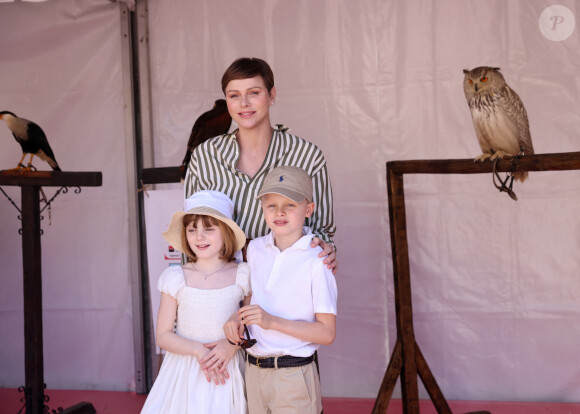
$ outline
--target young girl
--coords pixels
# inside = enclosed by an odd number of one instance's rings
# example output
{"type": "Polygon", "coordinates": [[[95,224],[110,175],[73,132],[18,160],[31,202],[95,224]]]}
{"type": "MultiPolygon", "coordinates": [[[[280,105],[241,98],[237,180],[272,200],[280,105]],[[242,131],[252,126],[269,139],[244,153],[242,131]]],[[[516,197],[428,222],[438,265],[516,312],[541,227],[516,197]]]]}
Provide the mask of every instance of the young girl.
{"type": "Polygon", "coordinates": [[[246,238],[243,232],[232,219],[233,203],[225,194],[215,191],[200,191],[185,200],[184,211],[179,211],[174,214],[168,229],[163,235],[170,245],[187,255],[188,263],[182,266],[171,266],[162,273],[158,282],[158,288],[162,292],[157,324],[156,340],[158,345],[167,351],[158,376],[148,396],[141,413],[168,414],[204,413],[209,414],[222,413],[247,414],[243,378],[240,368],[243,364],[243,358],[239,346],[228,343],[222,328],[229,316],[239,308],[239,303],[250,294],[248,264],[234,262],[234,254],[244,246],[246,238]]]}

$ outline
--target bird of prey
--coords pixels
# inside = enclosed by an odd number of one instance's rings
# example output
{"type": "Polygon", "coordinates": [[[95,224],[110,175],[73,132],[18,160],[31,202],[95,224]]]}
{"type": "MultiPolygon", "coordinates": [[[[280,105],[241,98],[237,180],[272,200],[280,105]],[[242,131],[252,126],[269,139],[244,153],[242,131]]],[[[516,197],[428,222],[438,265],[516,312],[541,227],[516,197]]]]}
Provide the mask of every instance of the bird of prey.
{"type": "Polygon", "coordinates": [[[188,141],[186,153],[180,168],[181,177],[184,179],[186,174],[187,168],[190,161],[193,150],[202,143],[211,138],[219,135],[226,134],[230,128],[232,119],[228,111],[226,101],[223,99],[216,100],[212,109],[204,113],[197,118],[194,124],[188,141]]]}
{"type": "Polygon", "coordinates": [[[23,152],[23,155],[16,169],[32,170],[32,160],[35,155],[49,164],[54,171],[61,171],[53,152],[43,131],[40,126],[33,122],[25,119],[17,117],[14,113],[7,111],[0,111],[0,119],[5,121],[7,126],[11,131],[14,137],[21,147],[23,152]],[[30,159],[26,168],[23,163],[26,154],[30,154],[30,159]]]}
{"type": "MultiPolygon", "coordinates": [[[[482,66],[471,70],[464,69],[464,92],[470,109],[475,130],[483,154],[474,159],[481,162],[489,158],[492,161],[507,156],[518,157],[522,155],[530,155],[534,153],[526,110],[520,98],[514,90],[509,87],[498,68],[482,66]]],[[[524,181],[528,175],[528,171],[513,171],[513,177],[517,180],[524,181]]]]}

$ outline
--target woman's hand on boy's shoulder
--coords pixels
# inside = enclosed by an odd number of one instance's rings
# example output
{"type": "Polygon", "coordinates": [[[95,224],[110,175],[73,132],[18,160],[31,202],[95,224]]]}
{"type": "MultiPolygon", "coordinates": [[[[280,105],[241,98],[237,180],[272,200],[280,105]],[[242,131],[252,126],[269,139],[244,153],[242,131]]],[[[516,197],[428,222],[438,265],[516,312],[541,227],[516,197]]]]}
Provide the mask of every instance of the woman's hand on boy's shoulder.
{"type": "Polygon", "coordinates": [[[337,269],[338,260],[336,256],[336,250],[332,244],[324,241],[318,237],[312,237],[311,247],[321,246],[322,250],[319,254],[319,257],[324,259],[323,263],[326,264],[329,270],[332,270],[333,274],[336,275],[337,269]]]}

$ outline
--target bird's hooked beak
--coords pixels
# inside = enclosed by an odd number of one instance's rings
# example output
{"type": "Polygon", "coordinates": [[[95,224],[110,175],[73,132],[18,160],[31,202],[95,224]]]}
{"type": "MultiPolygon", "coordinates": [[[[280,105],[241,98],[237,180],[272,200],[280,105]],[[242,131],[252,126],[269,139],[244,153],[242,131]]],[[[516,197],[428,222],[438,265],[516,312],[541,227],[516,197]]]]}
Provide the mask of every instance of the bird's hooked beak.
{"type": "Polygon", "coordinates": [[[475,84],[474,87],[476,92],[478,92],[478,90],[479,88],[477,84],[475,84]]]}

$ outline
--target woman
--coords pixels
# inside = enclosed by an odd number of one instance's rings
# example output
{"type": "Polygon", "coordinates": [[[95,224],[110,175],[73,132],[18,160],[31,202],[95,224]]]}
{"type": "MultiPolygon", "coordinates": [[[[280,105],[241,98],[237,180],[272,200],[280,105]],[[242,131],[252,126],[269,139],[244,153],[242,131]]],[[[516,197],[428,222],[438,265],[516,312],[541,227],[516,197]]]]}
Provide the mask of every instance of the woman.
{"type": "Polygon", "coordinates": [[[337,259],[332,238],[335,231],[332,200],[332,191],[323,154],[314,144],[288,133],[288,129],[282,125],[271,126],[269,108],[275,103],[276,91],[272,70],[264,60],[256,58],[240,58],[233,62],[222,77],[222,90],[225,96],[229,113],[238,125],[238,129],[231,133],[212,138],[195,149],[188,167],[185,182],[185,198],[200,190],[214,190],[224,192],[235,202],[234,219],[250,239],[266,235],[268,231],[257,197],[257,193],[266,174],[273,168],[280,165],[290,165],[302,168],[308,172],[313,181],[316,212],[306,223],[316,236],[311,243],[324,248],[320,255],[329,268],[336,272],[337,259]]]}

